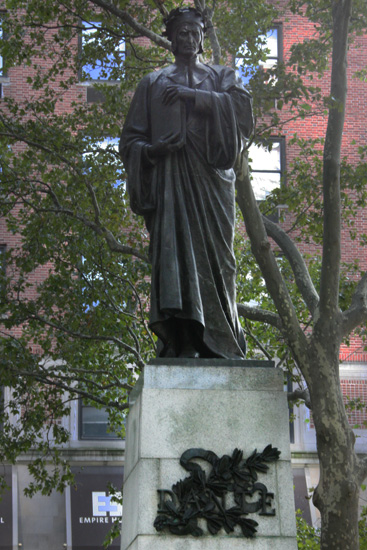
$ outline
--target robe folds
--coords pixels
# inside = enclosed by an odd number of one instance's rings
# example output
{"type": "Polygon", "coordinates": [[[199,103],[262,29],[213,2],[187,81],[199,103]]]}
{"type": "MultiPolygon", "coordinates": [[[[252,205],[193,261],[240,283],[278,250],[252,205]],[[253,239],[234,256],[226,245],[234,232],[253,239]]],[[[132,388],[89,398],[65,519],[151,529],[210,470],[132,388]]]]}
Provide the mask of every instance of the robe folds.
{"type": "Polygon", "coordinates": [[[243,138],[248,138],[252,130],[251,98],[232,69],[221,66],[209,66],[196,62],[189,76],[183,67],[176,64],[145,76],[137,88],[121,135],[120,150],[128,176],[128,187],[132,211],[144,216],[150,236],[150,254],[152,266],[150,327],[165,344],[174,337],[175,318],[191,320],[202,346],[201,356],[235,359],[244,357],[245,344],[237,313],[235,280],[236,267],[233,249],[235,218],[235,176],[233,167],[240,150],[243,138]],[[177,151],[153,160],[147,155],[147,145],[170,133],[179,133],[183,146],[177,151]],[[162,94],[169,85],[189,85],[195,89],[195,101],[185,104],[181,99],[169,106],[162,104],[162,94]]]}

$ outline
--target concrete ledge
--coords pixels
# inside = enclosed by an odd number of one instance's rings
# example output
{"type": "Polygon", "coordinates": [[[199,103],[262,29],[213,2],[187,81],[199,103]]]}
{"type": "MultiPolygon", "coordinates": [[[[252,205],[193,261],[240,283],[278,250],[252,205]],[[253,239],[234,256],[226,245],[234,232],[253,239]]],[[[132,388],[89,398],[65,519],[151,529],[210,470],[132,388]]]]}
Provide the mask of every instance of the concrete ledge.
{"type": "Polygon", "coordinates": [[[200,358],[154,358],[149,361],[148,365],[157,365],[178,366],[183,367],[181,366],[218,367],[241,367],[256,368],[258,367],[273,368],[275,365],[274,361],[258,360],[250,360],[240,359],[236,360],[215,358],[208,358],[204,359],[200,358]]]}
{"type": "Polygon", "coordinates": [[[272,368],[274,363],[270,361],[256,361],[209,359],[200,359],[194,360],[180,359],[162,360],[158,364],[158,359],[154,359],[151,363],[147,364],[144,369],[129,397],[129,404],[133,404],[143,388],[210,390],[220,389],[234,391],[252,390],[259,391],[283,391],[283,372],[279,369],[272,368]]]}

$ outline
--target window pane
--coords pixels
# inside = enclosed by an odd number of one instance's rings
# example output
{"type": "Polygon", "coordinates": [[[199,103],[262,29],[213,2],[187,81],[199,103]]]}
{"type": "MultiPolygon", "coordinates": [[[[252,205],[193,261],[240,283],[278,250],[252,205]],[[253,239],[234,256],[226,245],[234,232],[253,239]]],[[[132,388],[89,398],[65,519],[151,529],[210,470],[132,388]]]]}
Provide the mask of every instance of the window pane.
{"type": "Polygon", "coordinates": [[[270,151],[265,147],[261,145],[252,145],[249,150],[249,160],[251,172],[253,189],[257,200],[264,200],[271,191],[280,187],[282,173],[281,156],[281,141],[274,141],[272,143],[272,148],[270,151]]]}
{"type": "Polygon", "coordinates": [[[274,142],[271,151],[261,145],[252,145],[249,150],[249,156],[251,163],[251,170],[269,170],[280,171],[281,169],[280,142],[274,142]]]}
{"type": "Polygon", "coordinates": [[[108,419],[108,415],[106,411],[102,409],[98,409],[91,407],[83,407],[83,423],[104,423],[106,424],[108,419]]]}
{"type": "Polygon", "coordinates": [[[256,200],[260,201],[266,199],[267,195],[275,189],[280,187],[280,173],[267,173],[256,172],[252,174],[252,184],[256,200]]]}
{"type": "Polygon", "coordinates": [[[81,432],[80,437],[83,439],[106,439],[110,438],[115,439],[119,437],[114,432],[108,431],[108,413],[103,409],[95,409],[97,408],[82,405],[80,410],[81,412],[81,432]]]}
{"type": "Polygon", "coordinates": [[[267,61],[259,63],[265,68],[271,68],[277,63],[278,59],[278,29],[275,28],[268,31],[266,38],[266,43],[265,48],[269,51],[267,55],[267,61]]]}

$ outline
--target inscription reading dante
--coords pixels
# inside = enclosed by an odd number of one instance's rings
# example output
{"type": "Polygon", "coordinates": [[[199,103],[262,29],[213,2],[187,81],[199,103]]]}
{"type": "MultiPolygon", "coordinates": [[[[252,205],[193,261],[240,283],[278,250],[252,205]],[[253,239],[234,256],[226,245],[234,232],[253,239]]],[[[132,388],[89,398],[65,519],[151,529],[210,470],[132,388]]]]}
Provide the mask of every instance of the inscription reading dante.
{"type": "Polygon", "coordinates": [[[171,486],[173,490],[158,490],[159,497],[158,514],[153,525],[157,531],[167,530],[171,533],[177,535],[191,535],[197,537],[205,534],[198,524],[198,519],[205,519],[209,533],[215,535],[222,529],[229,533],[234,531],[235,527],[239,526],[243,536],[250,538],[255,536],[258,524],[255,520],[248,518],[248,514],[257,513],[262,516],[275,516],[275,510],[272,506],[273,493],[269,493],[265,485],[258,481],[258,473],[265,474],[269,468],[268,464],[278,460],[281,452],[269,444],[260,454],[255,450],[247,459],[243,459],[243,452],[238,449],[233,450],[232,456],[224,455],[220,458],[212,451],[196,448],[189,449],[183,453],[180,459],[180,463],[191,475],[171,486]],[[193,459],[201,459],[210,464],[211,468],[208,474],[198,463],[192,462],[193,459]]]}

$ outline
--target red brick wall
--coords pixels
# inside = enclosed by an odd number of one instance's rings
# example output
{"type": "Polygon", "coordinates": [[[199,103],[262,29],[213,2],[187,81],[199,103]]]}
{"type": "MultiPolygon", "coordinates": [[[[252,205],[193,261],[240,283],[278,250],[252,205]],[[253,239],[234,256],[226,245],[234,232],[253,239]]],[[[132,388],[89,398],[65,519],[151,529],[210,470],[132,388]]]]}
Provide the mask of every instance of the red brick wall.
{"type": "MultiPolygon", "coordinates": [[[[341,378],[341,387],[345,405],[346,405],[347,415],[350,426],[356,429],[367,429],[367,379],[345,378],[341,378]]],[[[313,420],[312,413],[310,413],[310,428],[314,429],[315,428],[313,420]]]]}
{"type": "Polygon", "coordinates": [[[367,429],[367,410],[365,405],[367,402],[367,380],[363,379],[352,379],[342,379],[341,383],[342,391],[347,408],[348,419],[351,426],[357,427],[359,429],[367,429]],[[351,400],[361,404],[360,409],[357,405],[353,411],[348,404],[351,400]]]}

